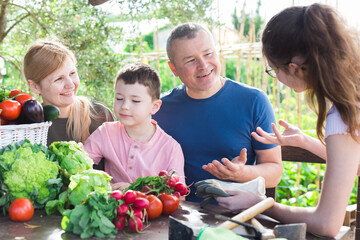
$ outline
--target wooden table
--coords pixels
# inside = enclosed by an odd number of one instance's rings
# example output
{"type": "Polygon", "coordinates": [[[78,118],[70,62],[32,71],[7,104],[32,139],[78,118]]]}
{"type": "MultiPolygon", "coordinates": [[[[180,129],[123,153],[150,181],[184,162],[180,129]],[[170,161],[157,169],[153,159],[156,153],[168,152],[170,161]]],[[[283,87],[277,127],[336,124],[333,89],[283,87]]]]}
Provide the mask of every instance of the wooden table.
{"type": "MultiPolygon", "coordinates": [[[[61,222],[62,216],[58,214],[47,215],[42,211],[36,210],[34,216],[27,224],[38,226],[37,228],[31,228],[27,226],[22,222],[14,222],[10,220],[8,216],[0,216],[0,239],[3,240],[46,240],[71,240],[80,239],[80,236],[69,233],[61,229],[61,222]]],[[[183,201],[180,207],[172,216],[181,222],[185,223],[193,229],[195,236],[199,233],[200,229],[207,225],[214,226],[218,225],[221,221],[214,218],[215,213],[231,217],[233,214],[227,210],[219,206],[209,205],[202,209],[201,210],[198,203],[183,201]]],[[[125,237],[120,231],[115,239],[139,240],[144,239],[149,240],[154,239],[155,240],[169,239],[168,235],[169,229],[169,216],[163,216],[150,221],[142,234],[131,233],[131,237],[125,237]]],[[[326,238],[329,239],[336,239],[349,240],[354,238],[348,227],[343,227],[337,238],[326,238]]],[[[265,216],[260,216],[259,220],[267,227],[271,227],[276,226],[277,222],[265,216]]],[[[233,230],[238,233],[247,233],[247,230],[241,226],[239,226],[233,230]]],[[[307,233],[307,240],[317,240],[321,239],[307,233]]]]}

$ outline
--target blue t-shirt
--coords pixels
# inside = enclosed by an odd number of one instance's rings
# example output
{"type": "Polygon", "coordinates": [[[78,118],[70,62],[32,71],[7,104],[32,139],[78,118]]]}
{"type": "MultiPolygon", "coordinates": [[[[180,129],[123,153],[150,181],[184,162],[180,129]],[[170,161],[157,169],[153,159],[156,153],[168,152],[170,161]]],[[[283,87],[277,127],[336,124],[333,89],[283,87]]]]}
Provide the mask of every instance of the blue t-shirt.
{"type": "MultiPolygon", "coordinates": [[[[166,93],[161,97],[162,105],[159,111],[153,116],[158,124],[181,145],[185,159],[185,173],[187,186],[188,185],[204,179],[214,178],[216,177],[202,169],[202,165],[206,164],[214,160],[220,160],[224,157],[231,159],[239,155],[242,148],[247,148],[247,164],[256,164],[256,159],[254,150],[262,150],[275,147],[276,145],[263,144],[252,138],[251,133],[259,126],[268,132],[272,132],[271,123],[275,123],[275,118],[272,106],[264,92],[258,89],[227,79],[223,87],[214,95],[206,99],[194,99],[188,96],[185,90],[185,85],[183,84],[166,93]]],[[[192,186],[191,193],[186,199],[192,201],[200,201],[201,199],[194,197],[195,190],[192,186]]]]}

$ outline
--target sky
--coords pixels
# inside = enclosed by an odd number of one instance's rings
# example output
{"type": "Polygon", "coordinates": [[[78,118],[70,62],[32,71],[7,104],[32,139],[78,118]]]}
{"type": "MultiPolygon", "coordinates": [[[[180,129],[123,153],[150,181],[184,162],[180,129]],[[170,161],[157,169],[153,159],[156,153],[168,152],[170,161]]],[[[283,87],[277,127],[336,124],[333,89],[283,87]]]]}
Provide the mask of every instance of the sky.
{"type": "MultiPolygon", "coordinates": [[[[316,2],[330,5],[338,10],[343,17],[347,20],[349,24],[360,29],[360,16],[359,18],[360,1],[356,0],[323,0],[319,1],[307,0],[261,0],[260,15],[264,17],[266,23],[272,16],[273,16],[279,12],[283,9],[294,5],[299,6],[304,6],[309,5],[316,2]]],[[[240,12],[245,1],[245,10],[247,13],[251,13],[255,14],[256,9],[258,0],[214,0],[214,7],[219,9],[218,12],[220,16],[221,21],[231,26],[231,15],[236,7],[238,12],[240,12]]],[[[110,12],[115,13],[119,11],[114,5],[115,0],[112,0],[107,3],[100,5],[101,8],[110,12]]]]}
{"type": "MultiPolygon", "coordinates": [[[[360,1],[356,0],[324,0],[320,1],[302,0],[261,0],[260,15],[264,18],[266,22],[273,16],[285,8],[295,5],[296,6],[306,6],[315,3],[320,3],[327,4],[337,9],[340,13],[347,21],[350,25],[359,29],[360,29],[360,16],[359,18],[360,1]]],[[[231,15],[236,7],[238,12],[240,12],[243,6],[245,0],[214,0],[215,7],[219,7],[220,19],[228,24],[231,24],[231,15]]],[[[258,0],[246,0],[245,12],[255,14],[256,9],[258,0]]]]}
{"type": "MultiPolygon", "coordinates": [[[[319,1],[307,0],[261,0],[260,13],[266,23],[273,16],[285,8],[292,6],[306,6],[317,2],[318,3],[327,4],[333,7],[339,11],[341,16],[342,16],[347,20],[348,24],[360,30],[360,16],[359,18],[360,1],[356,0],[323,0],[319,1]]],[[[228,27],[233,28],[232,19],[231,15],[233,14],[235,7],[236,7],[239,17],[245,1],[245,12],[254,16],[257,6],[258,0],[214,0],[213,7],[218,10],[213,14],[213,18],[217,18],[228,27]]],[[[156,24],[160,27],[166,25],[167,22],[157,20],[152,22],[141,23],[137,26],[142,34],[146,34],[154,30],[152,26],[156,24]]],[[[114,14],[118,14],[119,10],[116,6],[116,0],[112,0],[97,7],[114,14]]],[[[117,25],[122,26],[124,29],[125,38],[133,38],[135,33],[136,37],[138,35],[131,30],[135,27],[127,23],[117,23],[117,25]],[[129,26],[132,26],[130,29],[129,26]]],[[[119,45],[127,44],[125,42],[119,45]]]]}

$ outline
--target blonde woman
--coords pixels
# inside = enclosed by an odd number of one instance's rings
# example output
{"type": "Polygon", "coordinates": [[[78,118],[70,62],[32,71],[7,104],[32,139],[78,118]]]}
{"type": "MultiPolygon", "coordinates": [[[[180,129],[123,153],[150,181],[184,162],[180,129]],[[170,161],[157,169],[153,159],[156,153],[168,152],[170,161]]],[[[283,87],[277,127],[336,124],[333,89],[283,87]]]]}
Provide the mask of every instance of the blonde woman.
{"type": "Polygon", "coordinates": [[[84,143],[91,133],[97,129],[103,122],[115,120],[112,113],[106,106],[100,103],[90,101],[85,97],[81,96],[77,96],[78,89],[80,82],[77,72],[75,55],[69,49],[59,42],[51,40],[36,40],[30,47],[25,55],[23,64],[24,74],[27,82],[32,92],[41,96],[44,105],[56,105],[60,110],[60,114],[58,119],[54,120],[52,125],[49,129],[47,144],[49,145],[55,141],[67,141],[72,140],[84,143]]]}

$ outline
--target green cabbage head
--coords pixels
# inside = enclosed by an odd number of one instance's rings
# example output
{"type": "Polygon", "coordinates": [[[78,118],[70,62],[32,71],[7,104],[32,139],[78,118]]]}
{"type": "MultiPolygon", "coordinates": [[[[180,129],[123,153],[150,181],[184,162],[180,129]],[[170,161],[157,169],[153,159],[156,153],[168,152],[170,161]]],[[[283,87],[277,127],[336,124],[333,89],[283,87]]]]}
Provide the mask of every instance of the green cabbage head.
{"type": "Polygon", "coordinates": [[[54,157],[45,146],[36,144],[32,145],[27,139],[16,143],[13,143],[0,150],[0,182],[1,186],[0,197],[0,207],[7,207],[12,200],[16,198],[29,198],[33,203],[35,208],[42,208],[47,201],[55,199],[60,191],[62,184],[61,178],[59,178],[59,167],[56,161],[53,161],[54,157]]]}

